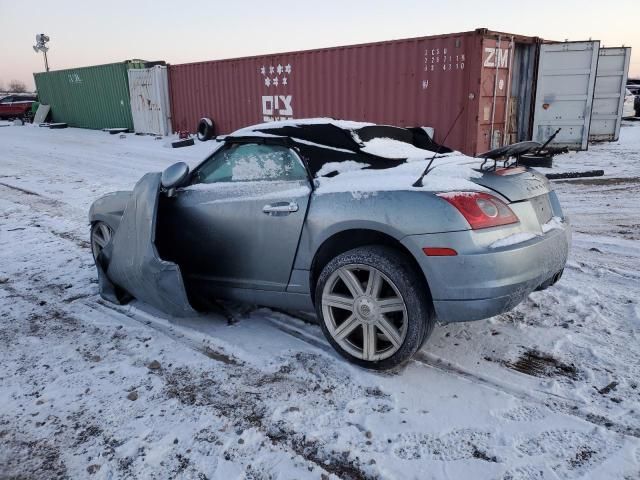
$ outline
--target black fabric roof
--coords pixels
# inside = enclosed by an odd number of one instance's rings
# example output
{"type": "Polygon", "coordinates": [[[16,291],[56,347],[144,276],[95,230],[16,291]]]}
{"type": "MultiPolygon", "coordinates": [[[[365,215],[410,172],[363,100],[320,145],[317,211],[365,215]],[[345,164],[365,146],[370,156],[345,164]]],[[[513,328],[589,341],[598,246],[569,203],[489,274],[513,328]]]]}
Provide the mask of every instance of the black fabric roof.
{"type": "Polygon", "coordinates": [[[353,129],[342,128],[332,123],[304,123],[296,125],[284,125],[274,122],[273,126],[261,126],[255,129],[244,129],[241,135],[225,137],[225,141],[231,143],[253,141],[265,143],[286,144],[296,148],[306,163],[312,175],[316,176],[318,172],[325,164],[350,160],[368,164],[367,168],[378,169],[391,168],[406,162],[406,159],[391,159],[370,154],[360,150],[364,143],[374,138],[389,138],[411,144],[426,151],[425,156],[430,152],[447,153],[453,151],[434,142],[422,128],[403,128],[390,126],[376,125],[365,126],[353,129]],[[256,132],[256,137],[251,136],[251,131],[256,132]],[[260,134],[274,135],[266,138],[260,134]],[[310,142],[315,145],[310,145],[304,142],[310,142]]]}

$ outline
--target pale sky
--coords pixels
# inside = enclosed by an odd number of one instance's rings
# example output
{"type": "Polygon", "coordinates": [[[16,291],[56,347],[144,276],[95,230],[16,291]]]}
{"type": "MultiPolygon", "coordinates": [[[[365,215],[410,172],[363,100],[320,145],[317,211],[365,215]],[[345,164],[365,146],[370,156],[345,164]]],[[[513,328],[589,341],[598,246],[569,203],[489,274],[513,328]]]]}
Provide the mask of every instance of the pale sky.
{"type": "Polygon", "coordinates": [[[32,73],[44,70],[42,55],[32,51],[36,33],[45,33],[51,37],[49,59],[51,70],[119,61],[134,58],[180,63],[376,41],[466,31],[480,27],[555,40],[575,40],[598,39],[606,46],[631,46],[633,50],[629,76],[640,77],[640,0],[541,0],[533,1],[477,0],[441,1],[423,0],[320,0],[316,2],[280,0],[253,0],[225,2],[203,0],[195,2],[136,0],[124,1],[58,0],[52,1],[0,0],[0,87],[13,79],[24,81],[31,90],[34,86],[32,73]]]}

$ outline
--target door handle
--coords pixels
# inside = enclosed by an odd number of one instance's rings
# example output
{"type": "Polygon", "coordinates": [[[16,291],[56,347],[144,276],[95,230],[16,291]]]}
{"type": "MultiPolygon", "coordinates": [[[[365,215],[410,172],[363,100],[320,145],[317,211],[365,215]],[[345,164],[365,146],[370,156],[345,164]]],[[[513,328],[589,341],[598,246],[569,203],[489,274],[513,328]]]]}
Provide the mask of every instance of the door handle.
{"type": "Polygon", "coordinates": [[[274,216],[278,216],[287,215],[294,212],[298,211],[299,207],[297,203],[293,202],[275,202],[277,203],[269,204],[265,205],[262,210],[265,214],[274,216]]]}

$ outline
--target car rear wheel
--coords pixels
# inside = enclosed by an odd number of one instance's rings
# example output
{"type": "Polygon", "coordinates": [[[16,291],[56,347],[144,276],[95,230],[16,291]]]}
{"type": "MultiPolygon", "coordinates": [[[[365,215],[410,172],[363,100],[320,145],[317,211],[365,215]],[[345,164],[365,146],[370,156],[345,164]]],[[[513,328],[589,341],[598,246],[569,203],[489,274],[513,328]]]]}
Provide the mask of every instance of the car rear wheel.
{"type": "Polygon", "coordinates": [[[424,343],[433,329],[435,318],[426,286],[406,257],[396,250],[383,246],[367,246],[353,249],[334,258],[322,270],[316,288],[316,308],[322,329],[328,340],[339,353],[353,362],[367,368],[382,370],[392,368],[409,359],[424,343]]]}
{"type": "Polygon", "coordinates": [[[100,253],[110,242],[113,236],[113,231],[109,225],[104,222],[98,221],[93,224],[91,228],[91,234],[90,232],[92,254],[95,262],[100,253]]]}

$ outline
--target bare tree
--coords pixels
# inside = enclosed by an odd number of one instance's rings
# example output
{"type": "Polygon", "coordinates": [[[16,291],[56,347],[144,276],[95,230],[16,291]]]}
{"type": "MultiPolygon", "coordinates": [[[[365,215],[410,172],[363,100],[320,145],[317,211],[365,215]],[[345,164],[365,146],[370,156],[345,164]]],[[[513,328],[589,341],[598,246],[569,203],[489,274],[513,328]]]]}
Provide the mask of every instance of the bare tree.
{"type": "Polygon", "coordinates": [[[9,91],[13,93],[22,93],[26,92],[26,85],[25,83],[18,80],[11,80],[9,83],[9,91]]]}
{"type": "Polygon", "coordinates": [[[0,83],[0,92],[5,92],[4,84],[1,80],[0,83]]]}

